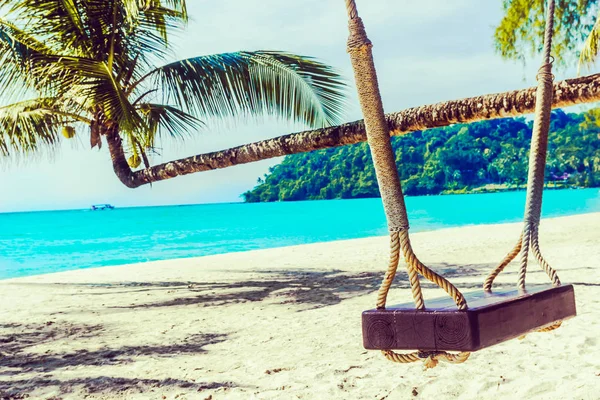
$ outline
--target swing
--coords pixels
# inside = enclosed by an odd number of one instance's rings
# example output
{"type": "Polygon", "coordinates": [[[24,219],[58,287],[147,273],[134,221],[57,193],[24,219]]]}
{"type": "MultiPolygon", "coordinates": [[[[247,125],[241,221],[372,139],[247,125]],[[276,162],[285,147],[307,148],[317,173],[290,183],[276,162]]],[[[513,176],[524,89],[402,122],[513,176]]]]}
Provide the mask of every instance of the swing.
{"type": "Polygon", "coordinates": [[[538,74],[535,117],[530,153],[527,194],[523,231],[515,247],[487,277],[482,290],[464,296],[453,284],[424,265],[413,252],[408,233],[408,217],[390,140],[389,130],[385,118],[372,55],[372,47],[356,8],[355,0],[345,0],[349,18],[349,31],[348,50],[355,76],[357,89],[389,229],[391,242],[390,263],[379,291],[376,309],[365,311],[362,315],[363,344],[366,349],[380,350],[388,360],[403,363],[424,360],[426,368],[435,367],[439,361],[462,363],[469,358],[470,353],[536,331],[548,331],[558,328],[563,320],[576,316],[574,290],[572,285],[562,285],[555,271],[544,259],[539,248],[538,237],[553,89],[552,61],[550,57],[555,1],[548,0],[544,47],[544,59],[538,74]],[[405,304],[386,308],[387,295],[397,270],[401,251],[404,256],[415,305],[405,304]],[[492,290],[493,281],[518,254],[520,261],[517,289],[509,290],[492,290]],[[529,250],[552,281],[550,285],[525,286],[529,250]],[[430,300],[426,307],[421,290],[419,274],[444,289],[450,297],[430,300]],[[392,350],[416,350],[411,353],[397,353],[392,350]]]}

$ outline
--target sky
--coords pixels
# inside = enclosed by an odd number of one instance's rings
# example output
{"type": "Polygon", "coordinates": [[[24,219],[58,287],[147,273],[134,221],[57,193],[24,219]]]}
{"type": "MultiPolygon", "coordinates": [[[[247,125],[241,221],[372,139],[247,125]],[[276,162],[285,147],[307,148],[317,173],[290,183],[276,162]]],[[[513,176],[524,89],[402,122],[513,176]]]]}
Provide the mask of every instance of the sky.
{"type": "MultiPolygon", "coordinates": [[[[502,60],[493,48],[493,32],[502,15],[501,0],[431,0],[409,1],[385,0],[357,0],[358,8],[374,47],[373,51],[386,113],[410,107],[465,97],[516,89],[534,85],[538,61],[534,60],[525,64],[502,60]]],[[[242,193],[254,187],[258,178],[281,160],[277,158],[215,171],[197,173],[129,190],[114,176],[107,148],[90,150],[88,136],[63,142],[56,154],[0,162],[0,212],[86,208],[95,203],[110,203],[118,207],[225,202],[238,202],[242,193]]],[[[187,28],[173,39],[173,60],[201,55],[243,50],[281,50],[314,57],[337,68],[350,84],[351,101],[346,120],[353,121],[361,118],[352,80],[352,71],[346,49],[347,30],[344,0],[299,0],[294,2],[277,0],[189,0],[190,21],[187,28]]],[[[164,143],[162,154],[151,159],[154,164],[196,154],[222,149],[305,129],[279,120],[212,122],[185,141],[164,143]]],[[[558,71],[557,79],[575,75],[573,71],[558,71]]]]}

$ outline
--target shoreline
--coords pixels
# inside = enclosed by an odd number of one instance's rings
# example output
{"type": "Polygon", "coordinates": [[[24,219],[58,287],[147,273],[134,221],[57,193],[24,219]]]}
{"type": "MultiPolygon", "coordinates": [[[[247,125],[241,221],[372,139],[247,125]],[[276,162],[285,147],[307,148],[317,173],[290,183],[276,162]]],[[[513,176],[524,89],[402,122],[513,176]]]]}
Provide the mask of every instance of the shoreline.
{"type": "MultiPolygon", "coordinates": [[[[316,202],[321,201],[355,200],[372,199],[380,199],[380,197],[357,197],[353,198],[314,199],[296,200],[289,200],[273,202],[259,202],[233,201],[201,203],[167,204],[151,205],[115,206],[115,209],[162,208],[163,207],[187,207],[225,205],[267,204],[272,203],[316,202]]],[[[412,199],[412,198],[461,195],[489,194],[511,192],[525,192],[527,188],[526,183],[519,187],[515,187],[496,189],[489,189],[477,190],[486,187],[484,186],[463,191],[459,189],[455,190],[446,190],[437,194],[409,195],[404,196],[412,199]]],[[[91,211],[89,208],[67,208],[63,209],[18,210],[14,211],[0,211],[0,215],[39,213],[91,211]]],[[[567,191],[590,190],[597,189],[600,193],[600,186],[596,187],[556,187],[544,186],[544,191],[549,190],[567,191]]]]}
{"type": "MultiPolygon", "coordinates": [[[[24,276],[7,278],[0,278],[0,284],[15,281],[38,277],[48,277],[56,275],[76,273],[85,273],[85,271],[103,269],[115,269],[133,267],[151,266],[156,266],[160,267],[160,264],[170,264],[174,262],[189,262],[198,261],[206,258],[242,254],[246,254],[251,255],[255,253],[267,252],[271,250],[275,250],[288,249],[292,250],[296,249],[300,250],[308,246],[340,245],[355,242],[359,243],[364,240],[383,239],[387,240],[387,235],[375,235],[358,238],[335,240],[274,247],[270,247],[259,249],[235,251],[207,255],[147,261],[131,263],[101,266],[39,274],[28,275],[24,276]]],[[[450,227],[445,227],[428,230],[419,231],[411,233],[411,237],[422,234],[433,232],[442,232],[474,227],[487,227],[491,229],[502,226],[519,225],[523,222],[506,222],[495,224],[472,224],[450,227]]],[[[542,230],[544,222],[560,219],[587,215],[592,216],[596,215],[600,216],[600,212],[589,212],[578,214],[547,218],[542,219],[542,230]]]]}
{"type": "MultiPolygon", "coordinates": [[[[516,187],[506,186],[503,184],[489,184],[469,189],[445,189],[439,193],[433,194],[405,195],[406,198],[434,197],[439,196],[466,195],[488,194],[518,192],[526,192],[527,188],[527,184],[522,184],[516,187]]],[[[251,204],[286,203],[316,201],[356,200],[367,199],[379,199],[382,197],[351,197],[348,198],[314,199],[288,200],[268,201],[242,201],[241,204],[251,204]]],[[[549,186],[545,182],[544,191],[592,190],[596,189],[600,191],[600,186],[587,187],[569,186],[549,186]]]]}

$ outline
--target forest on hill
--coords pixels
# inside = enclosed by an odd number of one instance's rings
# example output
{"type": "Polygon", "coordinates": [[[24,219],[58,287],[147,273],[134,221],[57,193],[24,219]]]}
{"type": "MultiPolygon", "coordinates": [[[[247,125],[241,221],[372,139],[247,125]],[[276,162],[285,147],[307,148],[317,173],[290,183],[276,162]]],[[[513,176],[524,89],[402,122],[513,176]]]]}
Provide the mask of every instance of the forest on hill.
{"type": "MultiPolygon", "coordinates": [[[[393,138],[392,145],[396,155],[396,162],[405,194],[410,195],[429,195],[449,193],[496,190],[522,187],[527,181],[528,156],[533,122],[522,118],[505,118],[420,131],[393,138]]],[[[271,168],[263,178],[259,178],[255,188],[243,194],[245,202],[259,202],[378,197],[379,191],[367,143],[352,145],[287,156],[281,163],[271,168]]],[[[595,187],[600,185],[600,127],[597,110],[584,113],[567,113],[557,109],[552,114],[545,181],[557,186],[574,187],[595,187]]]]}

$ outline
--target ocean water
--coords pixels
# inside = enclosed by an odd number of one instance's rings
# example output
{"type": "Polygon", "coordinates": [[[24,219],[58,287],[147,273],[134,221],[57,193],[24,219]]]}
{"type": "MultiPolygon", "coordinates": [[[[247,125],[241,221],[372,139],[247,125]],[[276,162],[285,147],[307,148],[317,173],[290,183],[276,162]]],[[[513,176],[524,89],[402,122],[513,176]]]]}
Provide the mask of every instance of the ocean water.
{"type": "MultiPolygon", "coordinates": [[[[207,255],[327,241],[382,235],[387,233],[385,219],[380,199],[343,200],[247,204],[212,204],[208,205],[129,208],[101,211],[83,210],[0,214],[0,279],[86,268],[207,255]]],[[[520,221],[523,215],[525,192],[508,192],[487,194],[414,197],[406,199],[413,232],[457,226],[520,221]]],[[[546,191],[543,206],[543,218],[593,212],[600,212],[600,190],[596,189],[546,191]]]]}

